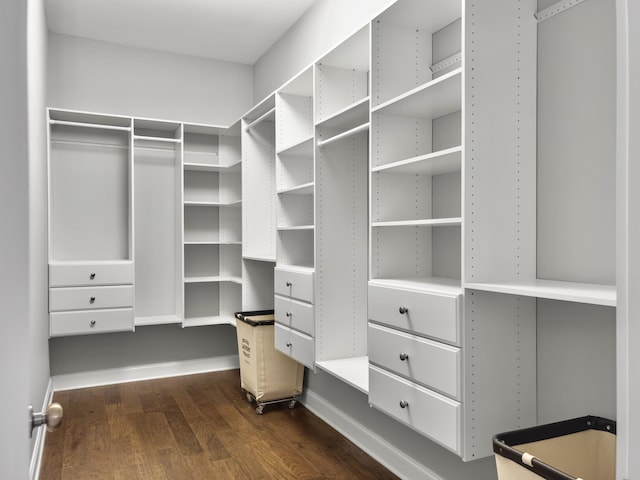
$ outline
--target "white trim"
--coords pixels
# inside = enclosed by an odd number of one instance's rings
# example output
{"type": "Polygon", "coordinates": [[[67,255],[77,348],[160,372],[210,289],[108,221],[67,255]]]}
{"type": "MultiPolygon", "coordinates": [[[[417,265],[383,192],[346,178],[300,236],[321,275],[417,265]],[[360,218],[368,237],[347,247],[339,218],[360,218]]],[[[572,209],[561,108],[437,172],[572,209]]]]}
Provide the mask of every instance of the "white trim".
{"type": "MultiPolygon", "coordinates": [[[[40,471],[46,436],[46,428],[36,428],[36,435],[29,468],[29,480],[38,480],[40,473],[40,471]]],[[[47,386],[41,411],[45,411],[47,407],[52,401],[54,391],[53,388],[53,380],[50,378],[47,386]]]]}
{"type": "Polygon", "coordinates": [[[306,408],[355,444],[373,458],[399,477],[408,480],[442,480],[439,476],[422,465],[352,418],[312,391],[307,390],[301,402],[306,408]]]}
{"type": "Polygon", "coordinates": [[[122,383],[202,373],[235,369],[239,368],[239,355],[228,355],[208,358],[137,366],[77,373],[52,376],[53,390],[60,391],[122,383]]]}

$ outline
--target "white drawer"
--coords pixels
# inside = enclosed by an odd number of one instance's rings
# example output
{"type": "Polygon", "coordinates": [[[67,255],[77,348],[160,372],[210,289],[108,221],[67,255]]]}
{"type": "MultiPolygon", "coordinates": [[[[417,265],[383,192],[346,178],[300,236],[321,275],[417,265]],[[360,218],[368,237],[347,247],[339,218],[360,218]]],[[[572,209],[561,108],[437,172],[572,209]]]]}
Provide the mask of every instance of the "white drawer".
{"type": "Polygon", "coordinates": [[[460,436],[461,404],[402,378],[385,371],[375,366],[369,365],[369,400],[371,405],[381,410],[415,430],[427,436],[456,453],[460,455],[460,436]]]}
{"type": "Polygon", "coordinates": [[[370,323],[368,327],[368,349],[370,362],[376,364],[401,375],[460,400],[460,384],[461,352],[460,348],[448,345],[370,323]]]}
{"type": "Polygon", "coordinates": [[[134,317],[133,308],[127,309],[118,309],[89,311],[59,312],[50,314],[50,336],[65,336],[124,331],[134,331],[134,317]]]}
{"type": "Polygon", "coordinates": [[[129,261],[121,262],[89,263],[55,263],[49,265],[49,284],[52,287],[63,286],[78,286],[101,285],[126,284],[133,284],[134,274],[133,262],[129,261]]]}
{"type": "Polygon", "coordinates": [[[304,270],[295,270],[278,267],[275,268],[274,290],[276,294],[293,298],[311,303],[314,303],[314,273],[312,269],[304,270]]]}
{"type": "Polygon", "coordinates": [[[132,285],[120,285],[116,286],[82,287],[52,288],[49,291],[49,310],[52,312],[57,311],[98,309],[132,307],[134,298],[134,289],[132,285]]]}
{"type": "Polygon", "coordinates": [[[274,336],[275,348],[280,351],[306,366],[310,368],[314,368],[314,343],[313,338],[298,332],[292,329],[276,323],[275,326],[274,336]]]}
{"type": "Polygon", "coordinates": [[[307,334],[314,337],[314,306],[310,304],[297,301],[289,298],[275,295],[275,318],[276,322],[307,334]]]}
{"type": "Polygon", "coordinates": [[[375,285],[368,285],[368,314],[370,320],[456,344],[460,343],[460,303],[461,295],[412,291],[375,285]]]}

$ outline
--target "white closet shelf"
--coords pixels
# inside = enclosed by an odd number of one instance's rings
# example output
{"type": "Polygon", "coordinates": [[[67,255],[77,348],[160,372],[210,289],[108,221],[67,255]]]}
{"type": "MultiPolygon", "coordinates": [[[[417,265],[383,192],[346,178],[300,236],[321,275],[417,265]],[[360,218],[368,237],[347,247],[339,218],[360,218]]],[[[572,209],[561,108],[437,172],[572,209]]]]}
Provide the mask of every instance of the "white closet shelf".
{"type": "Polygon", "coordinates": [[[159,315],[157,316],[149,316],[135,317],[134,323],[136,327],[141,326],[161,325],[172,324],[179,324],[183,321],[176,315],[159,315]]]}
{"type": "Polygon", "coordinates": [[[405,174],[414,174],[437,175],[461,171],[461,163],[462,145],[435,152],[382,165],[372,168],[372,172],[383,172],[405,174]]]}
{"type": "Polygon", "coordinates": [[[460,280],[442,277],[409,277],[405,278],[377,278],[369,280],[369,285],[378,286],[398,288],[423,292],[439,293],[448,294],[459,295],[463,293],[463,289],[460,280]]]}
{"type": "Polygon", "coordinates": [[[464,287],[469,289],[533,297],[558,300],[581,303],[615,307],[617,303],[616,287],[612,285],[605,285],[558,281],[538,279],[528,281],[484,283],[466,282],[464,287]]]}
{"type": "Polygon", "coordinates": [[[132,264],[134,260],[128,259],[123,259],[101,260],[57,260],[53,259],[48,262],[50,266],[80,266],[103,265],[113,265],[132,264]]]}
{"type": "Polygon", "coordinates": [[[317,127],[337,128],[342,128],[363,123],[368,120],[369,112],[369,96],[367,96],[320,120],[316,124],[317,127]]]}
{"type": "Polygon", "coordinates": [[[233,276],[191,276],[189,277],[185,276],[184,281],[185,284],[192,283],[229,283],[242,284],[242,278],[233,276]]]}
{"type": "MultiPolygon", "coordinates": [[[[230,165],[222,165],[206,163],[188,162],[184,162],[184,169],[188,171],[198,171],[240,173],[241,160],[235,163],[230,165]]],[[[185,151],[185,156],[187,153],[185,151]]]]}
{"type": "Polygon", "coordinates": [[[222,325],[227,325],[236,326],[235,319],[232,315],[222,315],[220,316],[190,317],[184,319],[182,322],[183,327],[195,327],[199,326],[222,325]]]}
{"type": "Polygon", "coordinates": [[[377,113],[418,118],[438,118],[461,109],[462,87],[462,69],[460,68],[452,71],[388,101],[372,109],[372,113],[377,113]]]}
{"type": "Polygon", "coordinates": [[[438,226],[461,225],[462,221],[461,217],[455,217],[451,218],[426,219],[416,220],[387,221],[376,222],[372,222],[371,227],[400,227],[407,226],[411,227],[420,226],[438,226]]]}
{"type": "Polygon", "coordinates": [[[286,270],[286,271],[299,273],[307,275],[314,274],[315,270],[314,266],[305,266],[286,264],[279,263],[277,266],[278,269],[286,270]]]}
{"type": "Polygon", "coordinates": [[[127,132],[131,131],[131,127],[120,126],[103,124],[98,124],[78,122],[71,121],[55,120],[49,120],[50,125],[54,125],[69,126],[86,128],[106,130],[126,131],[127,132]]]}
{"type": "Polygon", "coordinates": [[[362,356],[356,357],[316,362],[317,367],[338,378],[362,392],[368,395],[369,387],[368,364],[368,356],[362,356]]]}
{"type": "Polygon", "coordinates": [[[309,182],[307,183],[288,188],[279,190],[276,192],[279,194],[296,194],[300,195],[313,194],[314,182],[309,182]]]}
{"type": "Polygon", "coordinates": [[[182,140],[181,139],[173,138],[162,137],[150,136],[134,135],[134,140],[147,141],[157,142],[164,143],[169,143],[178,144],[182,142],[182,140]]]}
{"type": "Polygon", "coordinates": [[[368,121],[367,123],[357,126],[351,129],[324,140],[318,141],[318,147],[322,147],[337,141],[350,138],[358,134],[369,130],[370,125],[368,121]]]}
{"type": "Polygon", "coordinates": [[[242,257],[243,260],[258,261],[256,262],[276,263],[276,261],[275,257],[247,254],[243,254],[242,257]]]}
{"type": "Polygon", "coordinates": [[[185,240],[184,245],[242,245],[242,241],[186,241],[185,240]]]}
{"type": "Polygon", "coordinates": [[[224,202],[202,201],[184,201],[184,206],[196,206],[217,207],[233,207],[240,206],[242,202],[241,200],[237,200],[230,202],[224,202]]]}
{"type": "Polygon", "coordinates": [[[298,226],[278,226],[277,229],[279,231],[297,231],[314,230],[315,226],[313,225],[302,225],[298,226]]]}
{"type": "Polygon", "coordinates": [[[273,107],[248,124],[247,125],[245,129],[248,131],[255,126],[264,121],[273,121],[275,118],[275,107],[273,107]]]}
{"type": "Polygon", "coordinates": [[[310,156],[313,152],[313,139],[315,135],[311,134],[288,145],[278,150],[276,153],[280,155],[306,155],[310,156]]]}

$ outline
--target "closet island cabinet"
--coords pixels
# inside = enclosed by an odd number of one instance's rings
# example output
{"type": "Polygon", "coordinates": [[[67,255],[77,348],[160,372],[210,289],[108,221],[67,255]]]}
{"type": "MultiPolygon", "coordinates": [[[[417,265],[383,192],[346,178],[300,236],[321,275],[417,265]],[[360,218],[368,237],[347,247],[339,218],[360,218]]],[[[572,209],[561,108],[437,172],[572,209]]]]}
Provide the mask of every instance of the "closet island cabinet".
{"type": "Polygon", "coordinates": [[[223,127],[55,109],[49,109],[49,278],[50,336],[59,336],[133,330],[138,326],[176,323],[185,327],[234,323],[233,312],[241,310],[241,220],[240,145],[239,126],[223,127]]]}

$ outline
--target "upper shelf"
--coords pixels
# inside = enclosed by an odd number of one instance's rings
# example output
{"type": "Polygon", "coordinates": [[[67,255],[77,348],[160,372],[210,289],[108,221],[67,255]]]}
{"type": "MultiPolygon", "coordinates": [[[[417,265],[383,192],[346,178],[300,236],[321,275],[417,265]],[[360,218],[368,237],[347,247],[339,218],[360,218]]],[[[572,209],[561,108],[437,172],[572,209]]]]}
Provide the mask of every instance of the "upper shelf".
{"type": "Polygon", "coordinates": [[[530,281],[483,283],[465,283],[464,288],[493,292],[549,299],[614,307],[617,303],[616,287],[611,285],[603,285],[535,279],[530,281]]]}
{"type": "Polygon", "coordinates": [[[372,113],[381,113],[385,114],[419,118],[437,118],[461,109],[462,103],[462,69],[458,68],[429,82],[394,98],[372,109],[372,113]]]}
{"type": "Polygon", "coordinates": [[[398,174],[415,174],[438,175],[448,173],[461,171],[461,160],[462,146],[458,146],[391,163],[371,168],[373,173],[382,172],[398,174]]]}

